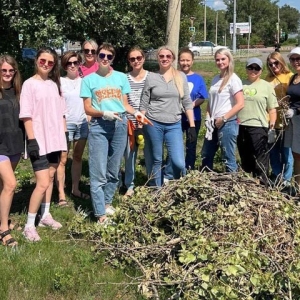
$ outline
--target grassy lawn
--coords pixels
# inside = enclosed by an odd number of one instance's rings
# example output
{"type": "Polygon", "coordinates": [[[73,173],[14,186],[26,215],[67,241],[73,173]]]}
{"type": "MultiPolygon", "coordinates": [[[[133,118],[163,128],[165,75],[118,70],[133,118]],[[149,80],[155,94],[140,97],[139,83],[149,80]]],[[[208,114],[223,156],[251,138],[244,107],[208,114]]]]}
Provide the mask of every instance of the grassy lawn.
{"type": "MultiPolygon", "coordinates": [[[[18,182],[18,187],[15,195],[11,212],[11,217],[16,226],[12,233],[19,243],[17,249],[12,249],[0,246],[0,260],[1,264],[0,273],[1,282],[0,299],[84,299],[106,300],[119,299],[145,299],[138,294],[137,287],[130,285],[131,279],[139,275],[133,270],[121,270],[112,268],[105,260],[104,256],[95,255],[92,241],[78,240],[71,238],[68,232],[68,225],[75,216],[76,210],[81,209],[88,211],[92,211],[91,201],[70,197],[70,191],[71,182],[70,173],[70,158],[67,166],[66,187],[67,197],[71,205],[64,208],[59,208],[53,203],[51,210],[53,216],[63,224],[63,228],[56,232],[49,229],[39,228],[38,231],[42,239],[39,243],[28,243],[22,236],[22,229],[26,221],[26,216],[29,198],[34,187],[33,173],[29,161],[21,161],[16,171],[18,182]]],[[[194,68],[196,72],[203,75],[208,87],[212,78],[218,71],[213,62],[196,62],[194,68]]],[[[84,157],[81,187],[82,192],[89,193],[87,150],[84,157]]],[[[137,170],[136,185],[143,185],[145,181],[145,172],[142,163],[143,159],[140,155],[137,170]]],[[[240,77],[245,77],[245,62],[236,62],[236,72],[240,77]]],[[[205,129],[201,129],[198,156],[202,146],[205,129]]],[[[117,205],[122,196],[117,193],[114,200],[117,205]]],[[[54,202],[58,200],[57,192],[54,188],[53,198],[54,202]]],[[[94,222],[92,215],[86,222],[94,222]]],[[[200,162],[198,157],[197,161],[199,166],[200,162]]],[[[202,110],[205,111],[205,103],[202,110]]]]}

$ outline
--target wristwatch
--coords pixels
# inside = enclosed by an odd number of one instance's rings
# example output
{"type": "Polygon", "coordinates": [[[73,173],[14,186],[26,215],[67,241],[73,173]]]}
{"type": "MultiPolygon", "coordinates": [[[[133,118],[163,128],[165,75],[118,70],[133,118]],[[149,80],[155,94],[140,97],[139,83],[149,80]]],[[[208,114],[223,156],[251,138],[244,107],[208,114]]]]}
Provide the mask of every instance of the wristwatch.
{"type": "Polygon", "coordinates": [[[227,120],[223,115],[222,118],[223,123],[226,123],[227,121],[227,120]]]}

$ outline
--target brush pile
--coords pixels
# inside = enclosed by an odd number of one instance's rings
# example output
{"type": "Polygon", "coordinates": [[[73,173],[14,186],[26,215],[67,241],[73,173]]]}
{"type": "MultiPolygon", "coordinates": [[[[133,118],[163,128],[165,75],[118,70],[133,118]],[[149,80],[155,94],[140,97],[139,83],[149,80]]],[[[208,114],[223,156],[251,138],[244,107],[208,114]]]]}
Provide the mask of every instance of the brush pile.
{"type": "Polygon", "coordinates": [[[116,225],[104,228],[94,224],[89,225],[77,216],[70,226],[70,232],[74,235],[80,235],[94,242],[97,251],[107,251],[108,260],[112,265],[126,269],[133,266],[141,271],[141,276],[132,278],[132,284],[136,284],[147,298],[158,299],[219,299],[281,299],[300,299],[300,246],[300,209],[296,198],[289,198],[278,191],[265,188],[243,173],[230,174],[204,173],[192,171],[185,177],[157,190],[145,187],[137,188],[135,196],[119,204],[117,212],[113,219],[116,225]]]}

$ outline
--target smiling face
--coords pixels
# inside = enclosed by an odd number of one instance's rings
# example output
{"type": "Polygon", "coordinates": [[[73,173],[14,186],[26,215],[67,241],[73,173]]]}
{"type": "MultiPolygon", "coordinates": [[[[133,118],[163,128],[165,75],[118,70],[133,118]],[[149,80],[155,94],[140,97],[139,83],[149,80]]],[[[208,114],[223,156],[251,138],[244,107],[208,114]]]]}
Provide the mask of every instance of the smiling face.
{"type": "Polygon", "coordinates": [[[228,68],[229,64],[229,60],[228,56],[224,54],[218,53],[217,55],[216,53],[215,60],[216,65],[222,73],[223,70],[223,72],[228,68]]]}
{"type": "Polygon", "coordinates": [[[6,62],[2,62],[4,63],[0,66],[1,70],[2,82],[5,88],[6,87],[10,87],[12,84],[13,79],[16,71],[15,71],[14,67],[6,62]]]}
{"type": "Polygon", "coordinates": [[[294,54],[289,58],[290,62],[290,63],[293,68],[299,75],[300,73],[300,55],[296,54],[294,54]]]}
{"type": "Polygon", "coordinates": [[[191,70],[193,63],[193,59],[191,54],[187,52],[183,52],[180,56],[179,58],[179,62],[180,70],[186,74],[188,74],[192,71],[191,70]]]}
{"type": "Polygon", "coordinates": [[[41,77],[48,76],[48,75],[51,71],[53,68],[55,64],[55,59],[52,54],[45,52],[43,54],[42,52],[36,60],[36,64],[37,72],[41,77]]]}
{"type": "Polygon", "coordinates": [[[95,50],[91,43],[88,42],[84,44],[83,48],[84,60],[89,64],[93,64],[96,60],[96,48],[95,50]]]}
{"type": "Polygon", "coordinates": [[[136,50],[134,50],[130,52],[128,56],[128,60],[132,69],[137,71],[142,69],[145,61],[145,59],[143,55],[140,51],[136,50]]]}
{"type": "Polygon", "coordinates": [[[161,69],[166,69],[170,68],[174,60],[174,57],[171,51],[167,49],[163,49],[158,52],[158,62],[161,69]]]}
{"type": "Polygon", "coordinates": [[[246,67],[247,77],[249,81],[253,82],[259,79],[260,76],[262,72],[262,69],[256,64],[252,64],[246,67]]]}

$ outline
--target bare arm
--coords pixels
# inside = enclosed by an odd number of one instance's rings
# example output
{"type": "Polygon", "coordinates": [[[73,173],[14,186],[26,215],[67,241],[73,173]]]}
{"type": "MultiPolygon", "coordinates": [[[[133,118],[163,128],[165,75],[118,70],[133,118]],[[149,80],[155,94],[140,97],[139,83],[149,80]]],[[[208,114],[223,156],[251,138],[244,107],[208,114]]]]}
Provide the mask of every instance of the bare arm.
{"type": "Polygon", "coordinates": [[[273,129],[277,118],[277,113],[276,108],[272,108],[274,109],[269,109],[268,114],[269,112],[269,119],[270,129],[273,129]]]}
{"type": "Polygon", "coordinates": [[[224,122],[223,123],[223,118],[228,119],[232,118],[235,115],[244,107],[244,100],[243,91],[241,90],[234,95],[235,104],[231,109],[231,110],[226,113],[222,118],[217,118],[215,122],[216,127],[219,128],[223,126],[224,122]]]}
{"type": "Polygon", "coordinates": [[[103,117],[103,112],[97,110],[92,107],[92,102],[91,98],[83,98],[84,102],[84,108],[87,115],[93,117],[103,117]]]}
{"type": "Polygon", "coordinates": [[[190,126],[191,127],[195,127],[194,119],[194,115],[193,110],[189,110],[191,109],[187,110],[186,109],[185,113],[189,122],[190,126]]]}
{"type": "Polygon", "coordinates": [[[28,138],[29,139],[35,139],[34,132],[33,133],[32,119],[30,118],[23,118],[25,119],[21,119],[23,120],[26,133],[26,134],[28,138]]]}

